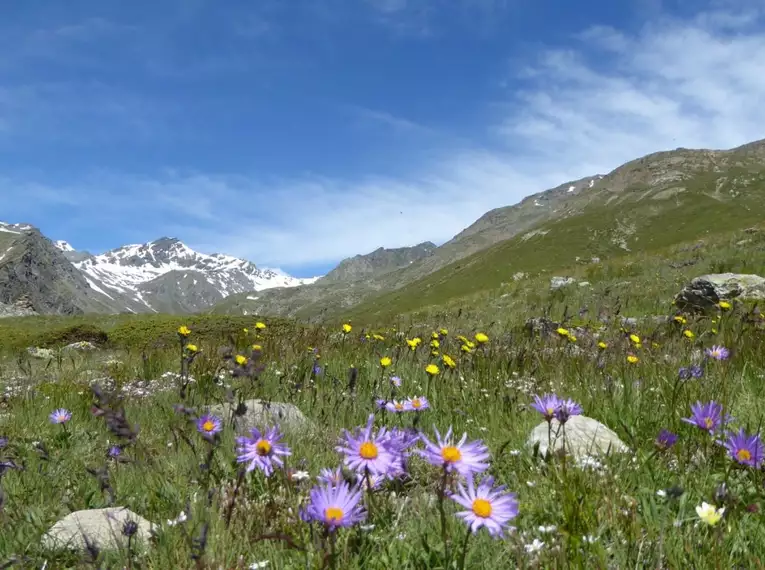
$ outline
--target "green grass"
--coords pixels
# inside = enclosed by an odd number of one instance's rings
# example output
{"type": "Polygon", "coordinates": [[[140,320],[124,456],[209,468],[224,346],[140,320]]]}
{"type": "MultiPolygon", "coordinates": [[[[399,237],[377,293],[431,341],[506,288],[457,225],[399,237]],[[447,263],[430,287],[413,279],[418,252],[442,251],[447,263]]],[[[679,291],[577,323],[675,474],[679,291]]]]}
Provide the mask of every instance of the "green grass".
{"type": "MultiPolygon", "coordinates": [[[[622,265],[637,257],[651,264],[651,259],[676,246],[692,246],[694,242],[701,241],[712,244],[730,239],[731,234],[761,223],[761,212],[765,204],[765,195],[760,191],[754,191],[738,201],[720,201],[701,192],[714,187],[712,181],[701,176],[696,182],[698,192],[677,202],[674,207],[656,207],[647,199],[637,203],[621,200],[618,208],[600,205],[589,208],[584,213],[539,226],[534,230],[545,232],[530,237],[518,236],[451,264],[421,279],[396,290],[372,297],[347,311],[344,316],[363,322],[379,322],[428,307],[445,306],[480,292],[495,290],[512,281],[515,274],[521,272],[535,276],[543,276],[549,281],[549,276],[578,272],[576,258],[587,260],[595,257],[612,266],[622,265]]],[[[727,247],[735,258],[735,245],[727,247]]]]}
{"type": "MultiPolygon", "coordinates": [[[[492,454],[490,474],[518,495],[520,509],[515,532],[497,541],[482,532],[470,540],[465,568],[712,568],[757,567],[765,556],[765,525],[754,509],[763,507],[763,471],[737,467],[707,435],[681,421],[696,400],[722,402],[739,424],[754,432],[763,421],[765,359],[763,321],[749,322],[747,307],[740,304],[713,324],[709,315],[687,323],[697,338],[688,342],[677,326],[642,322],[636,332],[649,339],[640,350],[631,346],[615,315],[619,302],[614,294],[595,288],[534,297],[528,290],[522,305],[490,305],[513,300],[501,290],[472,300],[462,311],[425,312],[400,329],[403,336],[422,335],[425,346],[412,353],[389,327],[379,326],[384,341],[367,340],[358,324],[346,339],[335,329],[292,327],[276,322],[256,339],[253,319],[206,317],[185,321],[202,352],[190,367],[194,382],[185,405],[200,409],[225,399],[227,386],[251,396],[295,403],[318,427],[309,434],[289,433],[284,439],[293,451],[287,467],[316,473],[341,461],[334,449],[340,430],[362,424],[374,408],[374,398],[391,396],[387,377],[395,373],[403,379],[400,396],[428,395],[433,408],[419,416],[419,428],[432,435],[432,425],[485,441],[492,454]],[[527,434],[541,419],[528,406],[534,394],[552,390],[581,402],[586,414],[606,424],[632,449],[632,453],[599,458],[600,469],[581,469],[571,461],[543,460],[525,446],[527,434]],[[265,368],[257,379],[225,378],[221,387],[216,381],[222,340],[243,352],[253,341],[263,345],[265,368]],[[721,343],[735,350],[730,362],[709,364],[703,379],[678,383],[677,367],[690,364],[694,350],[721,343]],[[519,326],[526,318],[546,313],[576,331],[577,341],[529,336],[519,326]],[[440,350],[457,359],[457,368],[428,381],[424,365],[441,361],[426,349],[431,330],[449,328],[440,350]],[[725,517],[717,528],[698,523],[694,507],[704,501],[722,504],[714,492],[724,481],[728,487],[725,517]],[[472,354],[462,354],[457,335],[472,336],[481,329],[492,339],[472,354]],[[653,441],[662,427],[675,431],[681,438],[673,450],[656,454],[653,441]],[[609,314],[614,322],[601,329],[594,314],[578,315],[585,297],[591,309],[609,314]],[[324,374],[312,378],[313,355],[307,348],[318,347],[324,374]],[[673,486],[684,489],[681,498],[661,498],[656,492],[673,486]],[[355,396],[347,388],[349,367],[359,369],[355,396]],[[526,552],[536,538],[546,543],[538,553],[526,552]],[[380,370],[381,355],[394,359],[390,370],[380,370]],[[624,361],[629,350],[641,358],[636,366],[624,361]],[[610,345],[605,351],[596,348],[596,333],[610,345]]],[[[106,332],[110,340],[102,350],[51,362],[19,362],[9,354],[0,371],[0,387],[19,384],[33,388],[6,398],[0,432],[10,442],[0,455],[25,466],[23,471],[10,470],[2,478],[4,503],[0,521],[0,561],[26,556],[24,567],[91,568],[80,554],[42,551],[39,537],[58,519],[73,510],[106,506],[107,496],[87,469],[104,466],[107,447],[118,441],[92,413],[88,380],[108,371],[119,385],[178,370],[176,327],[185,320],[158,316],[135,318],[121,317],[86,319],[25,319],[2,326],[19,330],[11,345],[85,322],[106,332]],[[49,412],[63,406],[74,412],[66,431],[47,422],[49,412]],[[47,457],[34,450],[34,441],[45,444],[47,457]]],[[[136,568],[242,568],[267,559],[271,568],[323,567],[319,536],[296,517],[310,484],[290,482],[281,471],[269,480],[256,472],[246,476],[227,529],[223,517],[227,503],[220,490],[236,483],[233,433],[226,429],[208,472],[199,469],[208,445],[172,407],[180,402],[176,385],[167,379],[167,391],[145,398],[127,397],[124,402],[127,420],[140,428],[136,444],[125,447],[126,464],[107,463],[115,501],[164,527],[156,542],[142,553],[102,553],[101,563],[136,568]],[[192,542],[206,522],[210,525],[206,547],[198,567],[192,561],[192,542]],[[166,526],[189,503],[190,520],[182,526],[166,526]],[[306,552],[288,548],[286,541],[261,538],[288,535],[306,552]]],[[[411,458],[409,479],[376,491],[369,499],[371,528],[345,530],[338,533],[336,569],[455,568],[465,531],[451,501],[446,500],[446,530],[453,556],[447,567],[436,495],[440,473],[418,458],[411,458]]],[[[663,282],[642,291],[643,301],[620,313],[641,316],[666,310],[666,302],[649,297],[657,289],[673,290],[676,274],[663,263],[673,255],[702,256],[697,265],[723,263],[731,241],[700,252],[667,250],[667,258],[632,257],[629,263],[599,267],[600,279],[644,279],[660,269],[663,282]]],[[[411,426],[416,416],[378,413],[377,425],[411,426]]],[[[748,265],[760,241],[727,262],[732,269],[748,265]]]]}

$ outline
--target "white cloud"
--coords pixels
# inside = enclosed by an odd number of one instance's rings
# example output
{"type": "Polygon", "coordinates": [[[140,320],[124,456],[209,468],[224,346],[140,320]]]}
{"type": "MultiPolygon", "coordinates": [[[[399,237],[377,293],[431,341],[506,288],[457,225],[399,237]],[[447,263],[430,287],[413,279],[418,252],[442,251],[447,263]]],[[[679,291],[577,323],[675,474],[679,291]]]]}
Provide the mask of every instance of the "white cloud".
{"type": "MultiPolygon", "coordinates": [[[[67,203],[62,196],[75,196],[82,204],[78,224],[98,224],[105,231],[128,219],[130,230],[144,241],[165,234],[176,235],[193,246],[244,256],[262,265],[293,266],[331,262],[381,246],[398,247],[428,240],[439,242],[449,239],[489,209],[518,202],[525,195],[591,174],[605,173],[624,162],[654,151],[678,147],[729,148],[765,136],[765,58],[765,30],[755,12],[707,12],[687,21],[665,19],[654,23],[634,35],[603,27],[582,30],[567,50],[545,50],[515,72],[524,85],[499,105],[496,120],[485,128],[495,143],[491,149],[448,140],[437,159],[423,161],[417,170],[394,175],[341,179],[311,175],[279,180],[265,180],[254,177],[169,172],[153,180],[103,173],[68,188],[23,185],[0,181],[0,193],[12,200],[23,196],[37,209],[45,206],[32,197],[56,192],[59,203],[67,203]]],[[[381,111],[366,111],[367,118],[422,137],[420,125],[381,111]]]]}
{"type": "Polygon", "coordinates": [[[516,106],[497,129],[511,145],[525,139],[543,155],[547,148],[560,155],[560,164],[595,163],[611,168],[626,160],[654,151],[678,146],[716,148],[728,148],[765,136],[765,59],[757,55],[765,52],[765,30],[757,13],[706,12],[689,21],[665,20],[646,26],[639,34],[631,36],[610,28],[594,27],[580,34],[575,49],[547,51],[523,71],[531,86],[518,94],[516,106]]]}

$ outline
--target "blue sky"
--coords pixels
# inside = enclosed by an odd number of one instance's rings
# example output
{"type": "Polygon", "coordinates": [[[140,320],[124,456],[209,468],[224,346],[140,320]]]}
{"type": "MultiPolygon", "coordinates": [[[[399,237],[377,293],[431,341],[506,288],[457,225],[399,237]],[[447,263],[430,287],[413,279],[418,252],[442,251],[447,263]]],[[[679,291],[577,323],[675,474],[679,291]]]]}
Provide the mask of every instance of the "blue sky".
{"type": "Polygon", "coordinates": [[[94,252],[171,235],[202,251],[230,253],[301,276],[323,273],[342,258],[378,248],[446,241],[491,208],[512,204],[527,195],[587,175],[607,172],[624,162],[653,151],[678,147],[728,148],[765,136],[765,51],[765,11],[762,2],[687,0],[564,1],[560,0],[202,0],[73,0],[6,4],[0,26],[0,221],[33,223],[48,236],[94,252]]]}

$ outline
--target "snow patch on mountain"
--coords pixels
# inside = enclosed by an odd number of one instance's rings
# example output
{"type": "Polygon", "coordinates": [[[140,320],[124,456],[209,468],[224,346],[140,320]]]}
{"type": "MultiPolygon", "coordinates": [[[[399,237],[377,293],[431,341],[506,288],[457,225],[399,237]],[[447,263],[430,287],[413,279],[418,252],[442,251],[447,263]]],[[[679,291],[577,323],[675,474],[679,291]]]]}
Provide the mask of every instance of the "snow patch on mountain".
{"type": "Polygon", "coordinates": [[[107,296],[111,296],[104,289],[126,295],[150,309],[155,310],[143,295],[157,279],[176,271],[178,275],[167,278],[177,278],[180,295],[184,295],[183,286],[196,286],[200,281],[205,282],[222,298],[234,294],[280,287],[292,287],[314,282],[319,277],[303,279],[290,276],[280,270],[262,269],[249,261],[223,254],[204,254],[194,250],[175,238],[162,238],[148,243],[127,245],[74,263],[77,268],[87,276],[92,287],[107,296]]]}
{"type": "Polygon", "coordinates": [[[72,252],[76,250],[66,241],[62,240],[58,240],[54,242],[54,244],[60,251],[65,252],[72,252]]]}

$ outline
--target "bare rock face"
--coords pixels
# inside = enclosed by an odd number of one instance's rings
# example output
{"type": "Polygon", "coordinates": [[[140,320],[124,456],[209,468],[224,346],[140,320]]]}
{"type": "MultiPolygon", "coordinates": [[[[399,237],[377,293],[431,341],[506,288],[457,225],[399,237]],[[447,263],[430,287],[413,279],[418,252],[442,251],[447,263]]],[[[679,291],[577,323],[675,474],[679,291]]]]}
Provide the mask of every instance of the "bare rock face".
{"type": "Polygon", "coordinates": [[[544,456],[548,454],[550,445],[553,453],[563,452],[565,442],[565,453],[579,459],[604,454],[622,452],[628,452],[629,448],[620,440],[616,433],[600,422],[587,416],[577,415],[569,418],[565,425],[565,431],[557,420],[553,419],[549,428],[547,422],[542,422],[533,429],[527,441],[529,448],[539,444],[539,453],[544,456]]]}
{"type": "Polygon", "coordinates": [[[765,299],[765,278],[752,274],[723,273],[703,275],[695,278],[679,292],[675,299],[675,304],[679,310],[694,312],[703,311],[713,307],[722,300],[728,300],[736,298],[744,300],[760,300],[765,299]]]}
{"type": "Polygon", "coordinates": [[[85,550],[88,542],[96,545],[101,549],[117,549],[126,547],[130,535],[134,543],[145,543],[149,538],[153,528],[153,524],[124,507],[112,507],[101,509],[89,509],[72,512],[54,524],[48,532],[43,536],[42,543],[45,548],[56,549],[67,548],[77,550],[85,550]]]}

